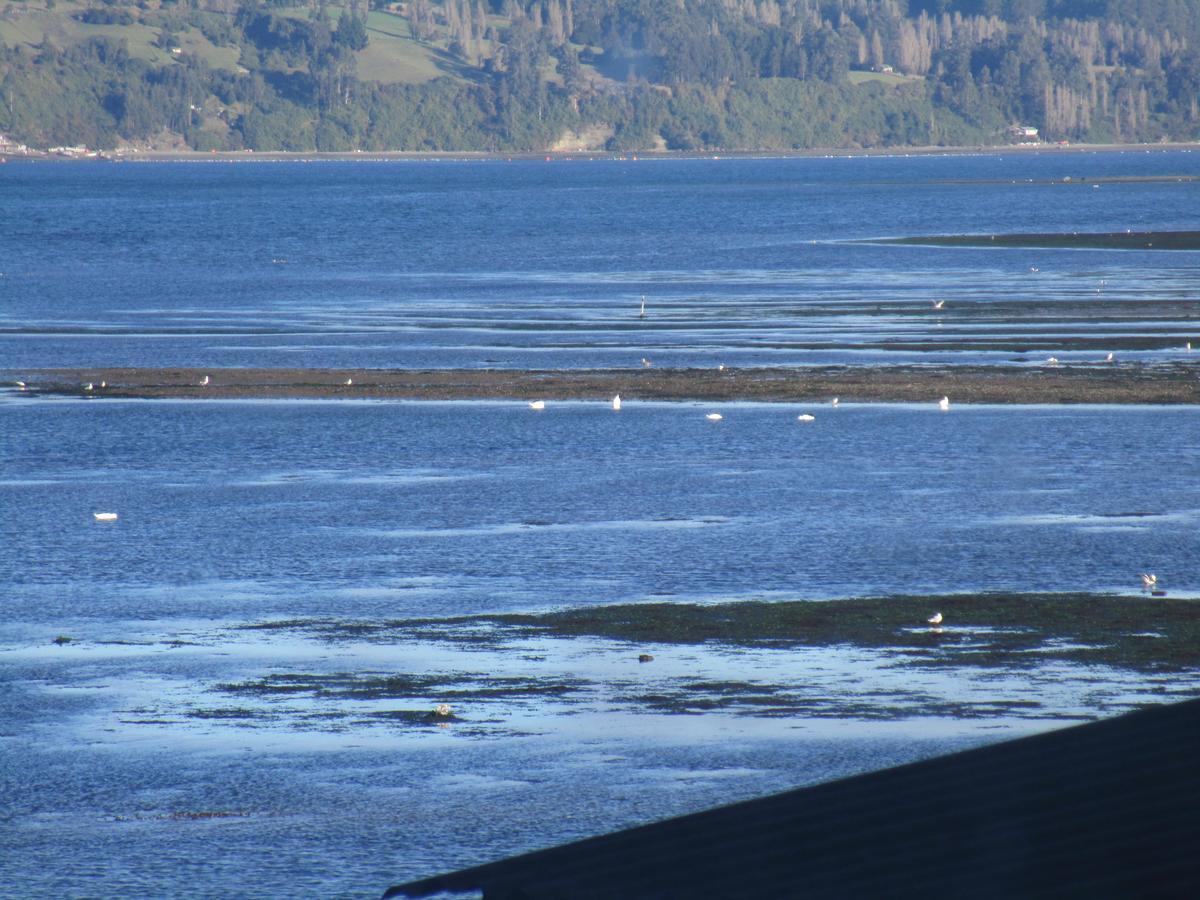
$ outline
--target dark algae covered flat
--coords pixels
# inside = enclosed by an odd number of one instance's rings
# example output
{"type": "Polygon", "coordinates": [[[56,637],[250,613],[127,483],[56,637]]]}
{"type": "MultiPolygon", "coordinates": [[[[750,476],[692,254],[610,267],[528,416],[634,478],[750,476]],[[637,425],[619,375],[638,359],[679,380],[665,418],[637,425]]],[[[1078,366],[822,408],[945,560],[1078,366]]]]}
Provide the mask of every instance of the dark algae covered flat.
{"type": "Polygon", "coordinates": [[[1200,250],[1200,231],[1122,231],[1114,232],[972,234],[941,235],[882,238],[877,242],[927,246],[1086,249],[1140,250],[1200,250]]]}

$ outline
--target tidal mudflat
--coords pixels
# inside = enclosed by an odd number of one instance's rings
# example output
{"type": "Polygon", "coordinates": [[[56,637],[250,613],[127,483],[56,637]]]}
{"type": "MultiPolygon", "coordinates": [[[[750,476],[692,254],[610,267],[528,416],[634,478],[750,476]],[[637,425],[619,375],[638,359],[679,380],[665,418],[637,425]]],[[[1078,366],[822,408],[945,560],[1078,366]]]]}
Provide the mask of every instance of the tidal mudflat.
{"type": "Polygon", "coordinates": [[[1062,367],[1057,361],[1030,366],[968,366],[960,365],[838,366],[773,368],[643,368],[620,370],[547,370],[179,369],[94,368],[37,371],[24,376],[29,393],[120,398],[260,399],[265,398],[381,398],[423,400],[505,399],[605,400],[618,393],[627,400],[691,400],[775,402],[823,402],[834,396],[848,402],[918,402],[950,394],[958,402],[1041,404],[1052,403],[1133,404],[1147,403],[1200,404],[1200,379],[1196,378],[1197,365],[1182,360],[1155,364],[1112,365],[1100,357],[1087,363],[1062,367]]]}
{"type": "Polygon", "coordinates": [[[105,712],[112,732],[134,740],[152,736],[339,735],[402,741],[429,731],[451,729],[459,738],[537,737],[554,740],[578,733],[577,716],[621,730],[632,721],[667,723],[678,715],[772,720],[765,733],[812,729],[815,723],[892,722],[902,734],[923,721],[990,720],[1021,730],[1068,720],[1096,718],[1141,705],[1200,695],[1200,620],[1195,599],[1146,596],[1001,593],[808,601],[622,604],[537,613],[373,620],[334,618],[274,619],[156,635],[142,627],[133,639],[114,637],[112,627],[100,627],[6,654],[66,674],[72,664],[91,666],[120,700],[105,712]],[[160,687],[151,691],[140,671],[146,664],[160,668],[160,687]]]}

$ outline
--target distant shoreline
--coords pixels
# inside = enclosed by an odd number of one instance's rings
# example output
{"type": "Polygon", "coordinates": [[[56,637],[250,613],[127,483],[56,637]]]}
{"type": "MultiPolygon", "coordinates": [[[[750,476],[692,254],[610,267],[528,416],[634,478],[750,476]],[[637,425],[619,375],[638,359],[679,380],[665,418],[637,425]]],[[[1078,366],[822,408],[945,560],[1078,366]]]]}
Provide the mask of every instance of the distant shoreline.
{"type": "Polygon", "coordinates": [[[284,162],[358,161],[365,162],[409,161],[488,161],[543,160],[559,161],[810,158],[848,157],[958,156],[994,154],[1200,151],[1200,142],[1142,144],[1070,144],[998,145],[853,148],[816,148],[771,150],[643,151],[527,151],[515,152],[467,151],[358,151],[336,152],[244,151],[140,151],[126,152],[102,151],[102,156],[90,157],[50,155],[41,150],[35,155],[0,155],[0,160],[42,162],[284,162]]]}
{"type": "Polygon", "coordinates": [[[1022,404],[1200,404],[1200,360],[1159,365],[1093,363],[1054,367],[920,365],[729,368],[659,368],[584,370],[539,370],[465,369],[419,370],[284,368],[146,368],[104,367],[36,370],[9,374],[28,383],[26,393],[93,397],[163,399],[347,399],[564,401],[569,400],[607,401],[617,394],[629,401],[753,402],[827,404],[836,396],[843,402],[934,402],[946,395],[954,403],[1022,404]]]}

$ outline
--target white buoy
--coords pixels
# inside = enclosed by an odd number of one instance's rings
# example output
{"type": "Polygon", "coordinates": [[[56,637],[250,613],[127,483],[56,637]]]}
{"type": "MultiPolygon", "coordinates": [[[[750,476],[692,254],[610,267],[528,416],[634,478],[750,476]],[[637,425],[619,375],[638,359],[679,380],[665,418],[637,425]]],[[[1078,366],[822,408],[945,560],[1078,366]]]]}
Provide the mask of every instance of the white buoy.
{"type": "Polygon", "coordinates": [[[802,414],[797,417],[798,421],[803,422],[811,422],[815,420],[815,416],[808,414],[802,414]]]}
{"type": "Polygon", "coordinates": [[[93,512],[94,519],[98,521],[114,521],[118,519],[118,514],[114,512],[93,512]]]}
{"type": "Polygon", "coordinates": [[[950,407],[950,403],[947,396],[943,396],[938,402],[938,408],[942,411],[948,411],[950,407]]]}
{"type": "Polygon", "coordinates": [[[541,400],[534,401],[530,401],[528,405],[530,409],[540,411],[545,409],[545,401],[541,400]]]}
{"type": "Polygon", "coordinates": [[[706,419],[714,422],[719,421],[723,419],[722,415],[718,413],[710,413],[706,415],[706,419]]]}
{"type": "Polygon", "coordinates": [[[612,402],[612,409],[615,411],[619,411],[621,408],[621,399],[619,394],[613,397],[612,402]]]}

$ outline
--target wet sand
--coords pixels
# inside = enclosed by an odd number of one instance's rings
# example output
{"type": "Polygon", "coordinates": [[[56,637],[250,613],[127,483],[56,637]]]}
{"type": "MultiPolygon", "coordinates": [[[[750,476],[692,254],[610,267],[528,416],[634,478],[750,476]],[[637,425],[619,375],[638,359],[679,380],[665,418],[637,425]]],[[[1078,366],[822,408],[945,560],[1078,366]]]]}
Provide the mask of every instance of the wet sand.
{"type": "Polygon", "coordinates": [[[932,402],[945,395],[954,403],[1051,404],[1200,404],[1200,360],[1156,365],[1098,363],[1060,366],[841,366],[781,368],[656,368],[585,370],[420,370],[269,368],[203,369],[167,368],[85,368],[12,372],[8,385],[20,378],[28,384],[26,393],[124,398],[297,399],[511,400],[569,400],[606,401],[618,393],[626,401],[791,402],[827,402],[836,395],[843,402],[932,402]]]}

